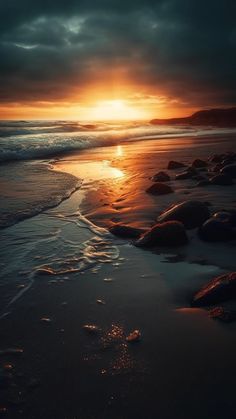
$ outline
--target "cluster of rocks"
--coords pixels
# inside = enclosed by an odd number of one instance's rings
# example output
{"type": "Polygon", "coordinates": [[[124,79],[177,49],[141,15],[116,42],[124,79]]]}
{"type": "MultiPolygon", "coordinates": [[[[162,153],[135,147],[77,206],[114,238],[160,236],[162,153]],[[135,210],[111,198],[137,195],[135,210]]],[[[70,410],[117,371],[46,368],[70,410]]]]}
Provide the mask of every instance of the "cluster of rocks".
{"type": "Polygon", "coordinates": [[[217,212],[211,216],[209,209],[206,203],[200,201],[188,200],[175,205],[163,212],[157,219],[157,223],[147,231],[122,224],[115,224],[110,228],[110,232],[117,236],[124,238],[131,238],[135,239],[134,244],[140,247],[171,246],[178,246],[187,244],[189,240],[187,234],[186,230],[196,229],[201,240],[210,242],[225,241],[231,240],[236,238],[236,210],[225,211],[217,212]]]}
{"type": "MultiPolygon", "coordinates": [[[[186,230],[196,229],[199,237],[202,241],[212,242],[227,241],[236,239],[236,209],[224,210],[211,214],[209,208],[209,204],[196,200],[188,200],[176,204],[167,209],[157,217],[156,224],[147,230],[139,229],[120,224],[113,225],[110,230],[114,234],[123,238],[134,238],[133,245],[143,248],[184,246],[190,241],[186,230]]],[[[207,161],[196,159],[192,162],[191,166],[187,166],[183,163],[171,160],[166,168],[171,171],[185,169],[175,175],[175,180],[192,179],[198,181],[197,186],[212,185],[228,186],[233,184],[236,177],[236,152],[211,156],[207,161]]],[[[231,272],[214,279],[195,294],[192,300],[192,306],[198,307],[203,306],[211,306],[236,297],[236,272],[231,272]]],[[[160,171],[154,175],[151,179],[153,183],[145,192],[155,195],[162,195],[175,192],[168,183],[171,179],[170,175],[164,171],[160,171]]],[[[209,314],[211,317],[225,322],[236,320],[236,313],[221,307],[215,307],[210,309],[209,314]]]]}
{"type": "Polygon", "coordinates": [[[151,179],[154,183],[145,191],[150,194],[157,195],[169,194],[174,192],[173,188],[165,183],[171,180],[183,180],[191,179],[197,182],[196,186],[216,185],[221,186],[229,186],[234,184],[234,180],[236,177],[236,153],[232,152],[228,152],[228,153],[211,156],[207,161],[200,159],[196,159],[188,166],[181,162],[175,161],[170,161],[167,166],[167,169],[171,171],[182,169],[184,169],[176,174],[173,179],[165,171],[161,171],[152,176],[151,179]]]}

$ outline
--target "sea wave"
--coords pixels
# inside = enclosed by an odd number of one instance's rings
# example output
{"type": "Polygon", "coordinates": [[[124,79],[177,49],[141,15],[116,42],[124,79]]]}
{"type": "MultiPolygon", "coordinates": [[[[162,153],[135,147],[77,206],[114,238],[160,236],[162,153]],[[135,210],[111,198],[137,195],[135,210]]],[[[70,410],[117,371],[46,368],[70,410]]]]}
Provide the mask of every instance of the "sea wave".
{"type": "Polygon", "coordinates": [[[47,159],[64,153],[82,150],[96,147],[109,146],[123,142],[136,141],[155,138],[166,138],[207,135],[231,132],[233,131],[228,129],[218,129],[184,126],[172,127],[174,126],[163,126],[159,127],[148,124],[129,123],[124,124],[118,123],[95,123],[81,124],[74,122],[50,121],[52,122],[13,121],[13,122],[0,122],[0,162],[20,160],[47,159]]]}

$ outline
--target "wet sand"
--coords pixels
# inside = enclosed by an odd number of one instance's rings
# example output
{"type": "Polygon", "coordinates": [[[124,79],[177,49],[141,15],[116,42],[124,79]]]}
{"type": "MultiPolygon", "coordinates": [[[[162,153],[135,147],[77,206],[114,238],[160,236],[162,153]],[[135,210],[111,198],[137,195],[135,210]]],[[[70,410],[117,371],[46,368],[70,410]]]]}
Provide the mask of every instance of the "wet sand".
{"type": "MultiPolygon", "coordinates": [[[[27,278],[33,278],[31,288],[3,310],[10,313],[1,319],[1,351],[10,348],[23,348],[23,354],[0,354],[3,384],[0,407],[7,409],[5,416],[11,418],[42,419],[141,419],[145,417],[165,419],[234,418],[236,413],[234,390],[236,336],[234,323],[226,325],[210,319],[206,311],[190,308],[190,298],[196,290],[214,276],[226,271],[233,266],[234,246],[220,244],[204,245],[193,236],[191,244],[175,251],[166,248],[160,255],[133,247],[129,242],[114,238],[87,222],[87,218],[102,228],[117,220],[144,227],[151,226],[159,212],[174,199],[180,200],[188,195],[204,194],[204,200],[211,200],[213,209],[226,205],[233,205],[232,188],[218,187],[198,191],[187,181],[176,186],[175,196],[152,198],[143,192],[150,183],[149,177],[166,166],[166,162],[172,158],[186,162],[194,151],[194,157],[203,157],[209,149],[209,143],[202,140],[201,148],[184,138],[170,153],[166,142],[158,145],[153,141],[129,145],[93,150],[65,157],[55,164],[56,169],[72,173],[84,179],[81,189],[57,207],[30,219],[4,230],[3,236],[8,255],[4,265],[8,282],[15,278],[15,287],[27,285],[27,278]],[[127,335],[135,329],[141,330],[141,340],[132,344],[126,341],[127,335]],[[87,269],[62,274],[62,267],[74,268],[80,257],[87,269]],[[38,268],[47,265],[53,269],[54,275],[37,274],[38,268]],[[89,334],[82,327],[87,324],[95,324],[99,330],[94,334],[89,334]],[[172,264],[175,254],[184,256],[172,264]],[[3,369],[10,364],[14,367],[10,370],[3,369]],[[196,258],[200,263],[188,263],[196,258]],[[96,300],[102,300],[106,304],[99,304],[96,300]],[[114,249],[109,254],[107,247],[114,249]]],[[[213,153],[223,146],[229,151],[230,141],[211,148],[213,153]]],[[[13,289],[5,299],[12,299],[13,289]]]]}

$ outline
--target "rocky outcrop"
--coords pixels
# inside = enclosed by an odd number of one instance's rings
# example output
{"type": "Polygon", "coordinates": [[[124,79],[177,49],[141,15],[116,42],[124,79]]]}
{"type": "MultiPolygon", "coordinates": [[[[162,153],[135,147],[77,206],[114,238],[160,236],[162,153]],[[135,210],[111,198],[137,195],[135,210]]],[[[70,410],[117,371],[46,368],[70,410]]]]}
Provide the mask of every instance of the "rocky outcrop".
{"type": "Polygon", "coordinates": [[[201,110],[196,112],[190,116],[181,118],[161,119],[154,119],[150,121],[151,124],[156,125],[191,125],[196,126],[200,125],[207,126],[236,127],[236,107],[231,108],[221,109],[201,110]]]}

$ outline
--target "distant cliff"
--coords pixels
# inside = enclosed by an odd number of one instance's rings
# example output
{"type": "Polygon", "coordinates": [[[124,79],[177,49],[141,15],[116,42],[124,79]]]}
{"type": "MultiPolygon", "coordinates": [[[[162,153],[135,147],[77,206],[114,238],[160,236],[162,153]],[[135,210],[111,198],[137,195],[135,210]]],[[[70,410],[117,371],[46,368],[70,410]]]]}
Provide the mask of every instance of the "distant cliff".
{"type": "Polygon", "coordinates": [[[188,117],[179,118],[161,119],[154,119],[150,121],[151,124],[156,125],[197,125],[225,127],[236,127],[236,107],[225,109],[219,109],[203,110],[199,111],[188,117]]]}

